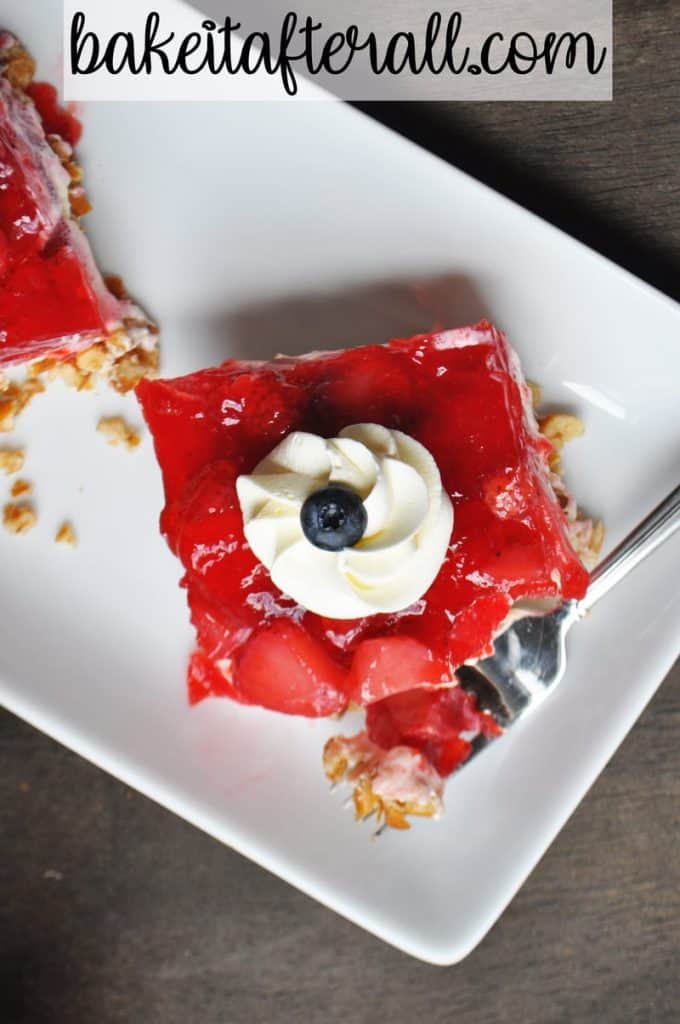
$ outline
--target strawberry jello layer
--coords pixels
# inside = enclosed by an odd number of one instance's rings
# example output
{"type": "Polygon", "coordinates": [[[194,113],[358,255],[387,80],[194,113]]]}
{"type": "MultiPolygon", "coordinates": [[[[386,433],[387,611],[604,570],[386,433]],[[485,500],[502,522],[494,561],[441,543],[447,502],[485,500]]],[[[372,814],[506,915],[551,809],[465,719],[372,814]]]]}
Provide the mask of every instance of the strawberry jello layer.
{"type": "MultiPolygon", "coordinates": [[[[551,487],[548,466],[551,444],[539,434],[517,358],[500,331],[485,321],[472,327],[419,336],[382,345],[261,362],[226,361],[222,366],[172,380],[143,381],[136,390],[154,439],[167,499],[161,518],[161,530],[185,569],[183,580],[199,642],[188,671],[191,701],[215,694],[297,715],[325,716],[354,703],[367,706],[412,689],[452,686],[456,667],[487,652],[495,632],[513,604],[523,598],[577,598],[585,592],[588,575],[569,543],[566,518],[551,487]],[[237,476],[249,473],[290,431],[305,431],[329,438],[356,423],[372,423],[405,432],[432,454],[455,512],[449,547],[435,580],[420,600],[400,611],[351,620],[323,618],[302,607],[277,588],[246,542],[236,486],[237,476]]],[[[386,705],[386,714],[369,716],[375,734],[396,738],[405,709],[386,705]]],[[[436,713],[453,721],[462,709],[444,701],[436,713]]]]}
{"type": "Polygon", "coordinates": [[[155,345],[148,322],[130,302],[108,291],[77,218],[89,209],[80,182],[80,170],[72,159],[71,142],[78,138],[77,123],[55,103],[56,92],[49,86],[32,84],[33,61],[13,36],[0,31],[0,366],[44,358],[63,359],[119,332],[118,345],[132,347],[132,340],[124,337],[125,329],[135,327],[135,344],[155,345]]]}

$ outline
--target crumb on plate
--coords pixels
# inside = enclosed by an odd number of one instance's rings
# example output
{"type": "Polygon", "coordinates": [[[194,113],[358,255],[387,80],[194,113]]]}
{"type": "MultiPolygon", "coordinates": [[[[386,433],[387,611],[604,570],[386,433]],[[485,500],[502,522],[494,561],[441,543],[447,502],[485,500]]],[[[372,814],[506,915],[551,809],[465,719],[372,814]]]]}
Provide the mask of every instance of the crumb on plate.
{"type": "Polygon", "coordinates": [[[560,463],[560,453],[567,442],[583,435],[585,429],[582,420],[575,415],[564,413],[553,413],[539,419],[539,428],[541,432],[551,443],[553,447],[553,452],[550,457],[551,468],[558,471],[560,463]]]}
{"type": "Polygon", "coordinates": [[[140,445],[140,437],[138,433],[127,424],[123,418],[119,416],[114,417],[105,417],[99,420],[97,426],[97,430],[105,439],[110,446],[119,446],[123,445],[131,451],[140,445]]]}
{"type": "Polygon", "coordinates": [[[33,484],[26,480],[22,479],[17,479],[13,484],[10,490],[10,495],[14,498],[22,497],[31,493],[33,489],[33,484]]]}
{"type": "Polygon", "coordinates": [[[59,378],[69,387],[78,391],[91,390],[97,381],[104,381],[121,394],[129,393],[143,378],[156,376],[159,368],[159,349],[156,341],[157,333],[155,326],[145,321],[129,319],[123,323],[123,328],[89,347],[62,360],[48,358],[34,362],[28,369],[29,375],[33,380],[44,374],[50,379],[59,378]],[[137,341],[137,334],[141,338],[150,336],[153,344],[151,348],[137,341]]]}
{"type": "Polygon", "coordinates": [[[77,540],[75,532],[71,524],[66,520],[59,528],[55,536],[55,543],[62,544],[75,548],[77,544],[77,540]]]}
{"type": "Polygon", "coordinates": [[[38,378],[29,378],[22,382],[10,381],[3,377],[0,381],[0,432],[9,432],[14,429],[16,418],[35,396],[45,390],[44,384],[38,378]]]}
{"type": "Polygon", "coordinates": [[[22,90],[27,89],[34,76],[36,65],[34,60],[19,41],[14,39],[11,46],[2,54],[3,64],[3,74],[13,87],[22,90]]]}
{"type": "Polygon", "coordinates": [[[363,731],[354,737],[334,736],[326,743],[323,754],[323,765],[326,776],[334,785],[344,779],[353,786],[352,796],[357,820],[362,820],[375,814],[378,824],[400,829],[409,829],[408,816],[437,817],[441,811],[443,783],[441,778],[419,750],[400,745],[387,751],[375,745],[363,731]]]}
{"type": "Polygon", "coordinates": [[[37,522],[37,515],[34,509],[30,504],[24,503],[15,504],[10,502],[4,507],[3,514],[3,525],[8,532],[19,535],[27,533],[34,528],[37,522]]]}
{"type": "Polygon", "coordinates": [[[553,447],[549,460],[551,485],[567,519],[567,527],[571,545],[586,568],[591,572],[598,563],[605,533],[603,521],[593,519],[582,512],[564,482],[560,454],[565,444],[574,439],[583,436],[585,428],[581,419],[575,415],[564,413],[553,413],[538,418],[539,430],[551,443],[553,447]]]}
{"type": "Polygon", "coordinates": [[[527,384],[530,390],[532,403],[534,410],[540,405],[542,396],[542,390],[539,384],[532,381],[527,381],[527,384]]]}
{"type": "Polygon", "coordinates": [[[0,451],[0,470],[9,476],[19,472],[23,468],[25,457],[25,453],[24,449],[18,448],[2,448],[0,451]]]}

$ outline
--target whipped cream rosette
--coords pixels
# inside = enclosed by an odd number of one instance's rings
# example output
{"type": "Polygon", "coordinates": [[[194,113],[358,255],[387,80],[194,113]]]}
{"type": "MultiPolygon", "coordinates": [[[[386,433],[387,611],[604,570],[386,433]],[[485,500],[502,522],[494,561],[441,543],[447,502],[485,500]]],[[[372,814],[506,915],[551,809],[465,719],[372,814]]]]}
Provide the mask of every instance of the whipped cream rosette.
{"type": "Polygon", "coordinates": [[[327,439],[305,432],[292,432],[248,475],[238,477],[237,490],[244,521],[244,533],[254,553],[268,569],[277,587],[309,611],[339,620],[402,610],[421,598],[435,578],[446,555],[453,525],[453,508],[441,482],[438,466],[425,447],[406,434],[374,424],[356,424],[343,429],[338,437],[327,439]]]}

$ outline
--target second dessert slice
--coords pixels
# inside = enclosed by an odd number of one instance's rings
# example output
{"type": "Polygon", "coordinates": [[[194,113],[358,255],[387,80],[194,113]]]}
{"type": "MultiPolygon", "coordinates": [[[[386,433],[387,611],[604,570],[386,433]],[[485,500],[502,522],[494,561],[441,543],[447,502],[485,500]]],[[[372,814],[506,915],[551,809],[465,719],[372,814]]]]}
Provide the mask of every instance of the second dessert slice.
{"type": "Polygon", "coordinates": [[[106,284],[97,267],[79,220],[90,209],[81,182],[81,170],[74,158],[75,124],[56,104],[54,88],[33,83],[34,62],[12,34],[0,30],[0,272],[0,367],[48,359],[52,362],[80,361],[84,372],[107,372],[114,387],[124,392],[157,368],[157,329],[125,295],[117,283],[106,284]]]}

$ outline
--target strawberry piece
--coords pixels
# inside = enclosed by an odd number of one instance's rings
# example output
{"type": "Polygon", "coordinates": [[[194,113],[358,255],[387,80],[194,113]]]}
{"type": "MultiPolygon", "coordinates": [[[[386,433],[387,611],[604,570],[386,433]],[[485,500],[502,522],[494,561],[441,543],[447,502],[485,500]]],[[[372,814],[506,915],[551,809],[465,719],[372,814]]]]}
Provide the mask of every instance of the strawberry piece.
{"type": "Polygon", "coordinates": [[[408,636],[389,636],[380,638],[365,640],[358,646],[353,658],[349,678],[349,696],[356,704],[365,705],[382,700],[390,695],[421,686],[434,685],[450,680],[450,672],[444,659],[436,657],[430,648],[408,636]]]}
{"type": "Polygon", "coordinates": [[[331,659],[322,646],[311,638],[305,630],[292,621],[279,619],[270,626],[261,630],[245,645],[238,664],[237,687],[240,694],[248,701],[276,711],[309,717],[324,717],[343,710],[348,701],[344,692],[345,674],[338,664],[331,659]]]}

